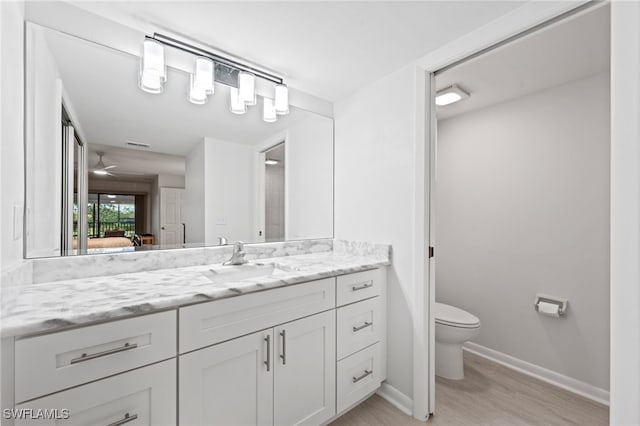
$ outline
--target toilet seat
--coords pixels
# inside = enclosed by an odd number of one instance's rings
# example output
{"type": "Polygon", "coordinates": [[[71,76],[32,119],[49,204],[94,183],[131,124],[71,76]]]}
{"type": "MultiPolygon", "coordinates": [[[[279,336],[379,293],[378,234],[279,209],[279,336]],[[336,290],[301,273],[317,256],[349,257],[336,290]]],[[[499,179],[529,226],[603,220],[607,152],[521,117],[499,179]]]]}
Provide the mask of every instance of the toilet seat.
{"type": "Polygon", "coordinates": [[[463,310],[450,305],[436,302],[435,305],[435,322],[438,324],[461,328],[476,328],[480,327],[480,320],[475,316],[463,310]]]}

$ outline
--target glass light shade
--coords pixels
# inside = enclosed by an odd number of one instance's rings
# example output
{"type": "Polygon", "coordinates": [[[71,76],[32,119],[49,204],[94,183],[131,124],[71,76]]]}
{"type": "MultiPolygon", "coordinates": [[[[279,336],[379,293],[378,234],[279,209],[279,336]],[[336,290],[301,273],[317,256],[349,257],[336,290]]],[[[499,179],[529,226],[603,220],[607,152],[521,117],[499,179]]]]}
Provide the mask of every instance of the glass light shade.
{"type": "Polygon", "coordinates": [[[199,90],[204,92],[209,95],[214,93],[214,63],[211,59],[203,57],[197,57],[195,63],[195,73],[193,79],[192,86],[199,90]]]}
{"type": "Polygon", "coordinates": [[[252,74],[247,72],[241,71],[238,75],[238,83],[240,95],[240,99],[247,105],[255,105],[257,101],[255,86],[255,76],[252,74]]]}
{"type": "Polygon", "coordinates": [[[206,104],[208,99],[207,92],[203,89],[195,85],[196,78],[192,73],[190,76],[190,80],[189,101],[195,104],[200,105],[206,104]]]}
{"type": "Polygon", "coordinates": [[[287,85],[280,84],[275,86],[275,109],[277,114],[281,115],[285,115],[289,113],[289,109],[288,90],[287,85]]]}
{"type": "Polygon", "coordinates": [[[140,64],[139,77],[139,85],[141,89],[150,93],[161,93],[163,90],[163,84],[166,80],[166,70],[164,56],[164,48],[162,44],[154,40],[149,39],[145,39],[143,43],[143,52],[140,64]]]}
{"type": "Polygon", "coordinates": [[[239,90],[238,88],[230,87],[230,111],[235,114],[244,114],[246,111],[246,107],[245,103],[241,100],[239,90]]]}
{"type": "Polygon", "coordinates": [[[263,97],[263,120],[268,123],[277,122],[277,114],[275,108],[274,102],[271,98],[263,97]]]}

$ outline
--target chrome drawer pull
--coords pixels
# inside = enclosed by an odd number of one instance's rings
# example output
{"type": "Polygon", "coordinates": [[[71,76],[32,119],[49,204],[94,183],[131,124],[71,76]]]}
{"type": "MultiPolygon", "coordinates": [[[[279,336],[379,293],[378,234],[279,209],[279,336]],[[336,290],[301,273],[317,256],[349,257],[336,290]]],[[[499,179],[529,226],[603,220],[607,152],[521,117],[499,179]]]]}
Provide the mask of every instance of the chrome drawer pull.
{"type": "Polygon", "coordinates": [[[374,324],[371,322],[369,322],[365,321],[363,325],[357,327],[355,326],[352,327],[354,333],[355,332],[356,332],[371,326],[374,324]]]}
{"type": "Polygon", "coordinates": [[[139,346],[135,343],[133,344],[127,343],[121,347],[115,348],[92,354],[83,353],[80,357],[72,359],[69,364],[74,364],[94,359],[105,356],[111,355],[117,353],[126,351],[137,348],[139,346]]]}
{"type": "Polygon", "coordinates": [[[267,358],[265,362],[264,362],[266,366],[266,371],[269,372],[270,370],[271,359],[270,348],[271,345],[270,340],[270,335],[267,335],[264,340],[265,340],[267,347],[267,351],[266,356],[267,358]]]}
{"type": "Polygon", "coordinates": [[[363,290],[369,288],[373,286],[373,282],[372,281],[368,281],[361,285],[356,285],[352,286],[352,291],[356,291],[363,290]]]}
{"type": "Polygon", "coordinates": [[[124,418],[110,424],[106,426],[120,426],[135,420],[139,417],[138,416],[137,414],[130,415],[129,413],[124,414],[124,418]]]}
{"type": "Polygon", "coordinates": [[[352,377],[352,382],[355,383],[359,382],[360,381],[368,376],[372,374],[372,370],[367,370],[365,369],[364,373],[361,375],[357,377],[352,377]]]}
{"type": "Polygon", "coordinates": [[[286,330],[282,330],[280,333],[280,335],[282,338],[282,353],[280,356],[280,357],[282,360],[282,365],[286,365],[286,330]]]}

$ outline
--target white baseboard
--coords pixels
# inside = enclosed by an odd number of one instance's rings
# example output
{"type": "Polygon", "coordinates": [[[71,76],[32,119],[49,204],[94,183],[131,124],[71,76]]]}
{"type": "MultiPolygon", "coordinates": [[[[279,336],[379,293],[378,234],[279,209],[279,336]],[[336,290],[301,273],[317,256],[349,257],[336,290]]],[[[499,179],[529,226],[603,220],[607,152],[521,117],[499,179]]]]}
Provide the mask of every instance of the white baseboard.
{"type": "Polygon", "coordinates": [[[495,362],[509,368],[551,384],[569,391],[602,404],[609,405],[609,391],[597,387],[525,361],[480,345],[472,342],[468,342],[464,344],[464,350],[495,362]]]}
{"type": "Polygon", "coordinates": [[[413,400],[409,397],[404,394],[394,387],[385,382],[381,386],[377,393],[381,397],[409,416],[413,416],[413,400]]]}

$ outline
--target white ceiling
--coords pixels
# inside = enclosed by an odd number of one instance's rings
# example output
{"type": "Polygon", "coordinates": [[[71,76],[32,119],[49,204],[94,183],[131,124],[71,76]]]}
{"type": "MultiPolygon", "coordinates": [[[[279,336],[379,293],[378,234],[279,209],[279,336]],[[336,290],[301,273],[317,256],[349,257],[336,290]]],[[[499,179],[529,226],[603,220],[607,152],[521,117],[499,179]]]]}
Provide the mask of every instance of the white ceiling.
{"type": "Polygon", "coordinates": [[[437,75],[436,86],[438,90],[453,84],[457,84],[472,96],[457,103],[437,108],[437,117],[442,120],[467,112],[520,97],[528,94],[592,76],[609,70],[610,47],[610,9],[607,4],[593,11],[585,12],[519,39],[437,75]]]}
{"type": "Polygon", "coordinates": [[[206,105],[192,105],[187,99],[189,82],[188,75],[181,71],[169,69],[164,93],[156,95],[141,91],[137,85],[139,61],[137,57],[45,28],[43,33],[58,66],[65,90],[84,137],[89,144],[94,144],[124,147],[127,140],[151,145],[149,151],[184,156],[205,136],[233,142],[254,145],[309,117],[312,113],[292,107],[289,115],[280,117],[276,123],[265,123],[262,119],[262,107],[260,102],[243,115],[232,114],[229,110],[229,87],[216,84],[216,92],[206,105]]]}
{"type": "Polygon", "coordinates": [[[292,87],[330,101],[338,100],[440,47],[445,44],[490,22],[522,5],[522,1],[308,1],[258,2],[237,1],[211,2],[172,1],[81,2],[75,1],[75,5],[89,11],[135,28],[183,35],[286,74],[288,82],[292,87]]]}

